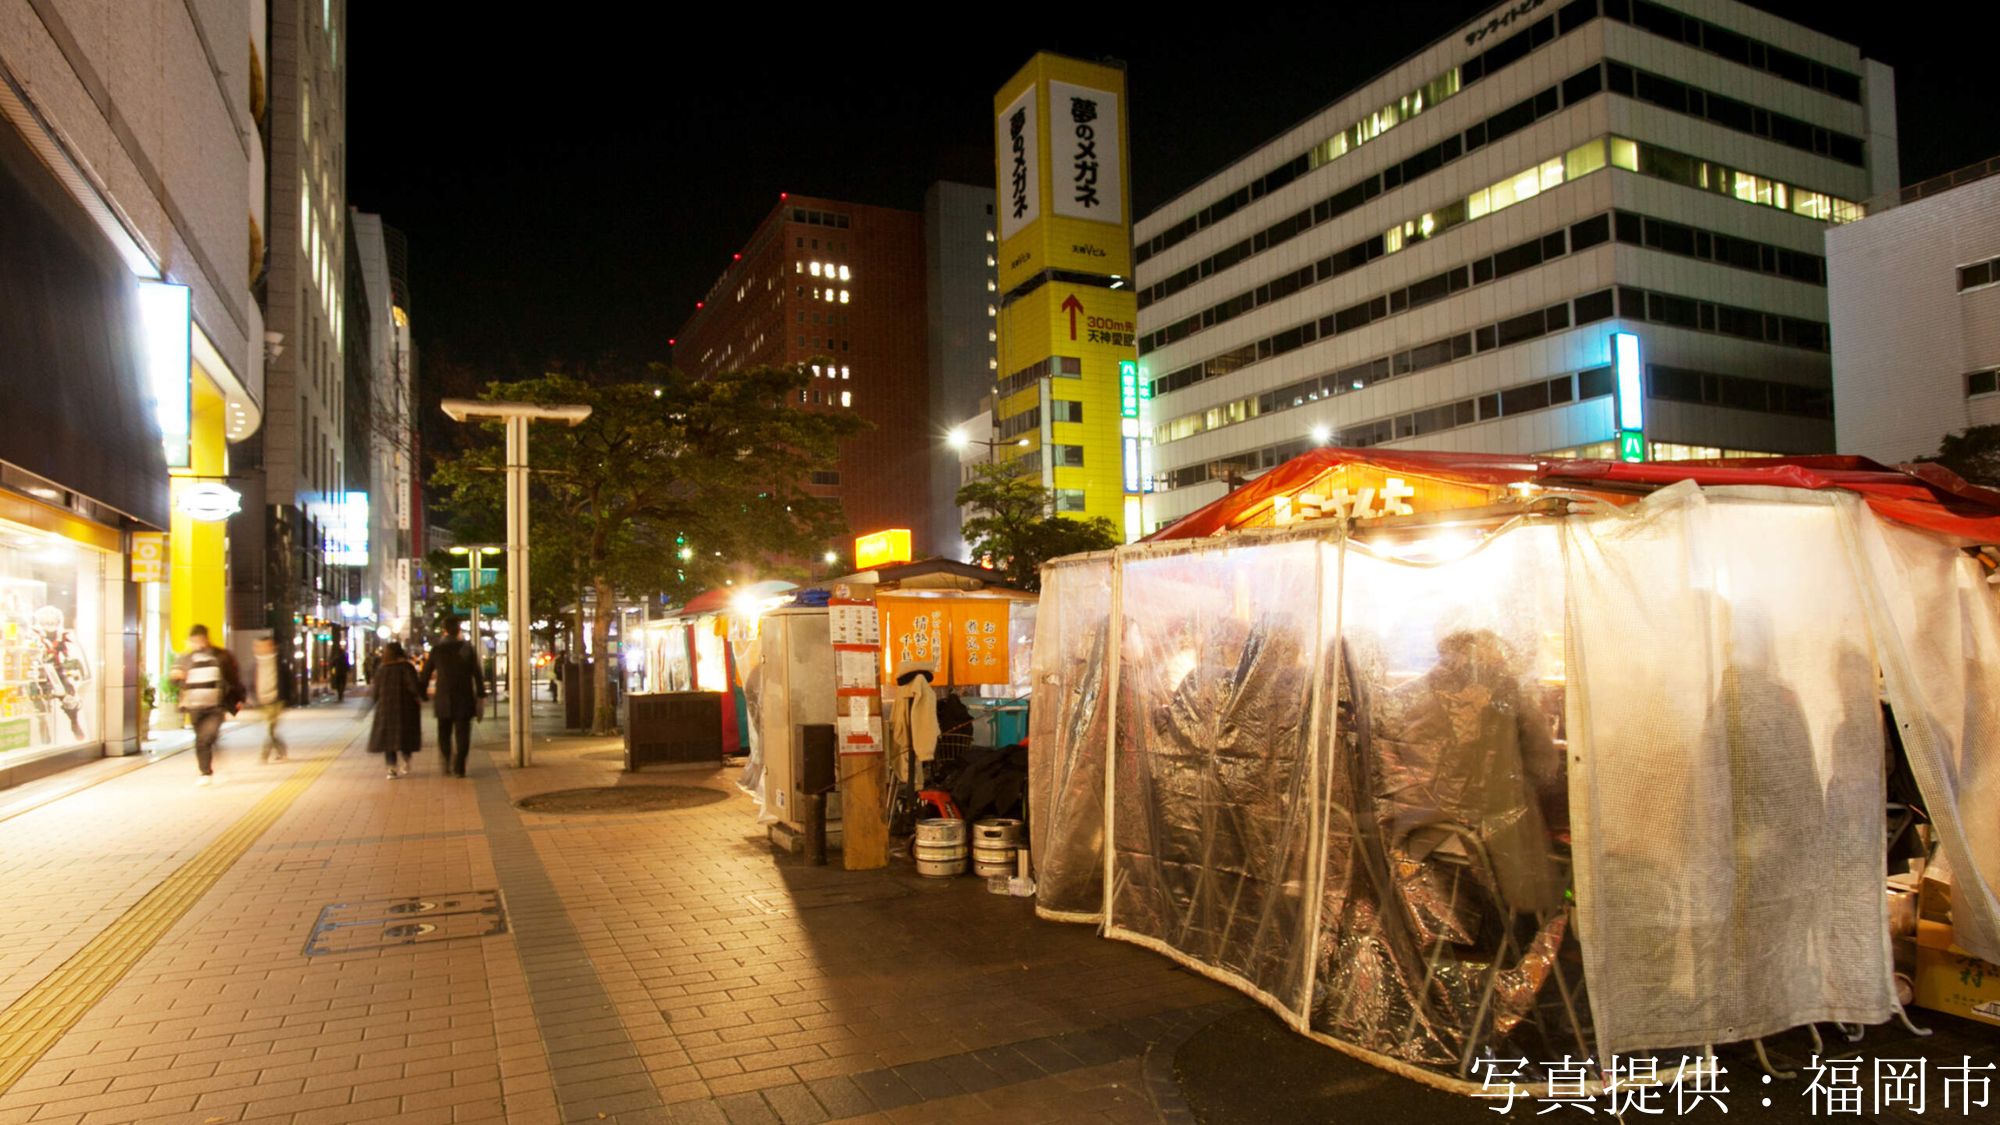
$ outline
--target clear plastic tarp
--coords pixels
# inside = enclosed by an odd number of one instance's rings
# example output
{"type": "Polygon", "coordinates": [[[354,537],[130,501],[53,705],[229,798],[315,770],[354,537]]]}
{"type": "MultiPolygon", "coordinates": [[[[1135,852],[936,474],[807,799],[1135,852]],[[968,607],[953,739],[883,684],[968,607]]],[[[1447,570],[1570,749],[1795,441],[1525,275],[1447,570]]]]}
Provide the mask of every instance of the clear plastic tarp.
{"type": "Polygon", "coordinates": [[[1881,1022],[1895,1012],[1884,877],[1885,745],[1870,634],[1853,556],[1834,494],[1772,489],[1707,491],[1684,483],[1654,494],[1634,509],[1566,521],[1571,633],[1578,914],[1602,1054],[1740,1041],[1816,1021],[1881,1022]]]}
{"type": "Polygon", "coordinates": [[[1098,922],[1103,918],[1105,772],[1110,682],[1111,555],[1105,554],[1051,564],[1043,572],[1032,659],[1032,706],[1030,710],[1030,840],[1037,876],[1037,913],[1054,920],[1098,922]]]}
{"type": "Polygon", "coordinates": [[[1305,1008],[1310,947],[1298,939],[1308,930],[1312,895],[1308,892],[1318,780],[1313,717],[1320,634],[1322,550],[1314,537],[1227,549],[1175,546],[1122,556],[1115,750],[1111,762],[1111,891],[1107,931],[1208,968],[1295,1017],[1305,1008]]]}
{"type": "Polygon", "coordinates": [[[1402,528],[1347,542],[1336,525],[1142,544],[1045,567],[1035,669],[1031,780],[1039,908],[1046,917],[1093,922],[1259,998],[1301,1032],[1427,1082],[1476,1089],[1479,1059],[1580,1059],[1742,1040],[1814,1021],[1881,1022],[1895,1013],[1883,883],[1885,733],[1878,701],[1887,693],[1959,884],[1962,943],[1992,942],[2000,870],[2000,623],[1993,596],[1951,540],[1883,521],[1846,494],[1678,485],[1620,511],[1588,504],[1575,515],[1402,528]]]}
{"type": "Polygon", "coordinates": [[[1475,1059],[1490,1055],[1537,1060],[1587,1056],[1581,966],[1566,912],[1568,804],[1561,742],[1564,689],[1562,556],[1554,525],[1518,526],[1483,543],[1465,533],[1444,532],[1371,551],[1354,544],[1345,555],[1339,642],[1328,654],[1339,704],[1332,744],[1323,905],[1318,926],[1311,1029],[1344,1044],[1432,1071],[1467,1077],[1475,1059]]]}

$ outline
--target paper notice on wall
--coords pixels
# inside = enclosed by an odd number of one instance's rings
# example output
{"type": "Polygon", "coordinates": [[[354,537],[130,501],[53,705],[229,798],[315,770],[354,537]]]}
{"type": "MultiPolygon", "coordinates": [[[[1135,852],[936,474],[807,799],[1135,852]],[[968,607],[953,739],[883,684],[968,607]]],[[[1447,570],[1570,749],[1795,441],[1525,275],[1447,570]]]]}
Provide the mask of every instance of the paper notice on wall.
{"type": "Polygon", "coordinates": [[[882,730],[880,718],[871,716],[858,718],[852,715],[839,715],[836,722],[839,751],[844,755],[880,753],[882,746],[882,730]]]}
{"type": "Polygon", "coordinates": [[[878,682],[876,661],[873,651],[837,651],[836,686],[840,689],[877,687],[878,682]]]}
{"type": "Polygon", "coordinates": [[[864,724],[870,717],[870,701],[867,697],[859,696],[848,697],[848,717],[852,720],[864,724]]]}

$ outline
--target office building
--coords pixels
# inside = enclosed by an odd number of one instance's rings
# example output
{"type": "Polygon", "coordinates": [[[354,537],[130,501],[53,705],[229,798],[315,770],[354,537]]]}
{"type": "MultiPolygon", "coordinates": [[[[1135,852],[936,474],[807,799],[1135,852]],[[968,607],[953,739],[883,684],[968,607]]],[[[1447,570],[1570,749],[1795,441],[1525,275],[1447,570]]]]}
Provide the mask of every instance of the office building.
{"type": "Polygon", "coordinates": [[[264,326],[254,295],[262,269],[266,38],[260,2],[159,5],[137,21],[65,5],[6,0],[0,7],[0,335],[6,362],[0,378],[0,788],[86,760],[188,741],[165,675],[195,624],[225,644],[229,540],[257,517],[236,514],[234,443],[255,434],[264,414],[264,326]]]}
{"type": "Polygon", "coordinates": [[[2000,424],[2000,157],[1981,165],[1903,190],[1899,206],[1830,232],[1827,238],[1837,450],[1896,465],[1938,452],[1941,438],[1976,426],[2000,424]]]}
{"type": "MultiPolygon", "coordinates": [[[[915,543],[930,543],[930,468],[933,444],[928,399],[924,218],[917,212],[795,195],[782,196],[706,294],[672,342],[676,365],[699,378],[754,366],[807,365],[813,376],[798,405],[802,409],[852,412],[873,426],[845,443],[836,465],[813,472],[808,492],[839,501],[851,532],[862,534],[887,528],[908,528],[915,543]]],[[[828,545],[844,553],[851,548],[844,542],[828,545]]]]}
{"type": "Polygon", "coordinates": [[[1516,0],[1488,11],[1153,211],[1134,231],[1140,348],[1159,491],[1149,500],[1148,529],[1183,515],[1314,444],[1662,459],[1830,451],[1835,447],[1824,232],[1858,217],[1898,180],[1892,72],[1847,44],[1731,0],[1516,0]],[[1611,348],[1614,333],[1635,336],[1633,391],[1617,402],[1611,348]]]}
{"type": "Polygon", "coordinates": [[[993,189],[941,180],[926,192],[924,211],[930,435],[931,543],[919,553],[964,560],[966,546],[959,532],[962,516],[955,500],[966,467],[991,458],[990,401],[996,375],[997,317],[991,313],[998,292],[993,189]],[[956,431],[961,439],[957,449],[945,438],[956,431]]]}
{"type": "Polygon", "coordinates": [[[1136,350],[1137,308],[1130,280],[1132,258],[1123,71],[1045,52],[1035,55],[994,97],[995,129],[999,307],[994,421],[1000,460],[1018,471],[1039,476],[1058,514],[1110,520],[1132,539],[1139,534],[1145,494],[1151,487],[1136,350]]]}
{"type": "Polygon", "coordinates": [[[345,194],[346,0],[271,0],[269,10],[270,74],[268,271],[263,300],[265,321],[276,342],[268,365],[267,421],[258,439],[243,446],[245,512],[256,513],[234,538],[230,618],[240,632],[269,630],[289,657],[300,686],[323,673],[340,625],[339,603],[354,598],[347,548],[366,519],[365,493],[357,506],[346,494],[360,491],[363,467],[349,465],[346,262],[348,210],[345,194]]]}
{"type": "Polygon", "coordinates": [[[356,615],[362,627],[372,627],[376,640],[412,639],[413,581],[417,580],[417,526],[415,364],[407,273],[407,240],[400,230],[385,224],[379,215],[350,210],[370,330],[365,346],[371,375],[367,459],[369,506],[368,553],[363,591],[367,612],[356,615]]]}

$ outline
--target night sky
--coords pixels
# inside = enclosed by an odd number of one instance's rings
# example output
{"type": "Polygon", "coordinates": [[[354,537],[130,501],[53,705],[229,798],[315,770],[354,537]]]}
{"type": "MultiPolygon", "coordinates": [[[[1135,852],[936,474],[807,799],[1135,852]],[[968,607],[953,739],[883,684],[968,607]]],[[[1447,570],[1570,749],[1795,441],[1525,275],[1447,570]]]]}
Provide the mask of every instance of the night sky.
{"type": "MultiPolygon", "coordinates": [[[[1271,13],[1259,5],[1121,8],[1100,4],[1044,21],[1057,30],[988,34],[966,15],[1003,9],[936,7],[898,10],[904,17],[862,31],[856,10],[760,6],[731,25],[728,4],[704,8],[701,19],[626,18],[623,5],[573,7],[574,23],[468,18],[458,5],[352,4],[349,75],[349,202],[379,214],[409,236],[415,335],[433,371],[500,376],[540,371],[546,359],[666,359],[668,340],[782,191],[916,209],[938,177],[991,183],[991,95],[1037,48],[1128,64],[1135,214],[1139,216],[1469,19],[1490,4],[1418,0],[1271,13]],[[934,11],[936,24],[911,23],[908,12],[934,11]]],[[[1905,184],[2000,154],[2000,4],[1921,4],[1905,8],[1766,0],[1757,6],[1856,44],[1895,68],[1905,184]]]]}

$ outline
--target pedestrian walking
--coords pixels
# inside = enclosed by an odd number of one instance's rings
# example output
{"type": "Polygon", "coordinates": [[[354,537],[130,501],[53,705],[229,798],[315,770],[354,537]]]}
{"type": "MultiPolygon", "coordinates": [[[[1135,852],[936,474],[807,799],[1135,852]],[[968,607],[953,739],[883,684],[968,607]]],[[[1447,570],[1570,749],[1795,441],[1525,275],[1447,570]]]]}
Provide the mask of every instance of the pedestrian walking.
{"type": "Polygon", "coordinates": [[[549,684],[552,701],[560,702],[560,691],[566,671],[566,656],[561,652],[557,652],[551,663],[549,677],[549,684]]]}
{"type": "Polygon", "coordinates": [[[329,676],[329,682],[336,695],[336,703],[344,703],[344,694],[349,682],[352,669],[351,663],[344,649],[336,649],[332,654],[329,676]]]}
{"type": "Polygon", "coordinates": [[[445,619],[443,637],[432,649],[424,664],[421,680],[422,694],[433,697],[440,750],[447,774],[462,778],[466,776],[471,721],[478,717],[486,689],[477,658],[471,646],[459,637],[460,622],[454,617],[445,619]],[[435,678],[436,684],[434,696],[431,687],[435,678]]]}
{"type": "Polygon", "coordinates": [[[287,760],[287,747],[278,734],[279,717],[291,702],[292,688],[290,669],[281,657],[275,641],[267,636],[255,640],[248,690],[249,702],[258,708],[266,729],[266,737],[260,755],[260,762],[287,760]]]}
{"type": "Polygon", "coordinates": [[[388,779],[393,780],[409,773],[412,761],[421,744],[421,706],[423,690],[414,667],[399,643],[390,642],[383,646],[374,677],[374,712],[368,746],[369,752],[383,755],[388,779]]]}
{"type": "Polygon", "coordinates": [[[200,774],[197,785],[206,786],[212,783],[215,746],[225,718],[236,710],[244,697],[235,659],[228,651],[211,645],[207,626],[196,624],[189,630],[189,650],[178,659],[168,675],[180,686],[180,710],[189,715],[194,727],[196,759],[200,774]]]}

